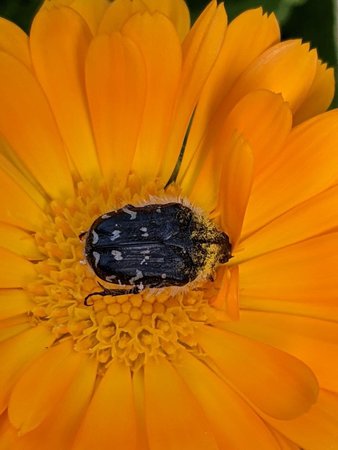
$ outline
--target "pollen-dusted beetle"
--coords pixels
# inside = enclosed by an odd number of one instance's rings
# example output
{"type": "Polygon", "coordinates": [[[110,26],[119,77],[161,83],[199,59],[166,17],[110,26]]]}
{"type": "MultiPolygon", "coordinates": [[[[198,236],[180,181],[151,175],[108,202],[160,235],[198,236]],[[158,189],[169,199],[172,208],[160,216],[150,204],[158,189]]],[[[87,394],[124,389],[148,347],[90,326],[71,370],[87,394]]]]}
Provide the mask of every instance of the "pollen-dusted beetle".
{"type": "Polygon", "coordinates": [[[162,204],[149,204],[142,206],[127,205],[117,210],[98,216],[86,234],[85,251],[86,259],[97,276],[104,281],[122,286],[110,290],[100,284],[103,290],[88,295],[85,300],[85,305],[92,295],[117,295],[137,293],[148,287],[184,286],[194,280],[201,275],[211,276],[216,266],[227,262],[231,256],[231,247],[228,236],[217,229],[213,223],[187,206],[177,202],[162,204]],[[131,287],[123,290],[122,285],[131,287]]]}

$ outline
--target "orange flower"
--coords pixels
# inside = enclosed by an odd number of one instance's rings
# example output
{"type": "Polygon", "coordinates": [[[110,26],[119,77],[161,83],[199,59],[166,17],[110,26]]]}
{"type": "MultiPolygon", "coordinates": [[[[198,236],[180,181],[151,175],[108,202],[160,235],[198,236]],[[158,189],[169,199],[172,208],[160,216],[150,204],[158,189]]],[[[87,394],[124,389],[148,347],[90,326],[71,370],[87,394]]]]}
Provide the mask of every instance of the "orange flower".
{"type": "Polygon", "coordinates": [[[228,25],[223,4],[212,1],[190,30],[188,9],[182,0],[91,0],[47,0],[35,17],[29,38],[8,20],[0,21],[0,180],[3,194],[0,206],[1,247],[0,294],[0,450],[109,450],[117,448],[129,450],[311,450],[338,449],[337,276],[338,251],[337,217],[338,111],[325,112],[333,96],[333,74],[309,47],[297,40],[280,43],[279,27],[273,15],[267,16],[259,9],[246,11],[228,25]],[[132,295],[92,297],[93,306],[84,306],[84,298],[97,290],[97,277],[83,259],[84,245],[78,235],[87,230],[98,216],[128,204],[163,203],[173,199],[191,205],[230,237],[233,258],[216,268],[215,282],[202,277],[174,293],[173,288],[147,289],[132,295]]]}

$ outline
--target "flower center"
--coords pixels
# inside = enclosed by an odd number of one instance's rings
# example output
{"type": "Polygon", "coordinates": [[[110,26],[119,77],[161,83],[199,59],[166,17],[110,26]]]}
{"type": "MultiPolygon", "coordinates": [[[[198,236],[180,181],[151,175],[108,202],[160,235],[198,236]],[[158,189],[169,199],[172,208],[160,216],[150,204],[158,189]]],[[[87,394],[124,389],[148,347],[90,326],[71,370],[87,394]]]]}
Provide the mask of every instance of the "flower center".
{"type": "Polygon", "coordinates": [[[149,357],[164,356],[169,359],[174,359],[179,349],[183,347],[196,354],[202,353],[194,334],[201,323],[211,323],[215,318],[215,310],[208,304],[215,294],[215,285],[209,282],[200,282],[193,290],[187,285],[185,289],[175,292],[175,288],[147,289],[137,294],[113,296],[93,297],[92,307],[85,306],[84,299],[91,293],[102,290],[97,285],[99,280],[84,259],[84,244],[78,236],[88,229],[97,217],[107,212],[118,209],[127,204],[139,204],[143,201],[154,197],[163,199],[179,197],[179,189],[174,186],[169,187],[165,192],[155,183],[143,187],[135,177],[130,177],[128,187],[110,189],[106,186],[96,186],[82,182],[78,184],[75,197],[64,202],[53,202],[42,230],[36,233],[36,244],[45,258],[36,265],[37,271],[36,281],[27,286],[27,290],[36,305],[32,311],[34,318],[49,326],[56,339],[73,339],[74,350],[88,353],[96,357],[104,371],[113,358],[118,358],[134,370],[142,366],[149,357]]]}

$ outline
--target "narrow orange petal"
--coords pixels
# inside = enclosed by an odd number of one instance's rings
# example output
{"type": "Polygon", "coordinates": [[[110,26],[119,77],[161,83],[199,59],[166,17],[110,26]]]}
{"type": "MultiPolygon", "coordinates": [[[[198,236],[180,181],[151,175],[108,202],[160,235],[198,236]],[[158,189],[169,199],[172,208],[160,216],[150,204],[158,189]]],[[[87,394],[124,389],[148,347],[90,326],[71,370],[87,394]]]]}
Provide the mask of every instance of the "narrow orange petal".
{"type": "Polygon", "coordinates": [[[228,320],[229,318],[232,320],[239,320],[239,270],[238,266],[228,267],[225,266],[220,268],[218,272],[217,277],[221,276],[221,280],[217,296],[209,303],[218,310],[218,316],[220,320],[228,320]]]}
{"type": "Polygon", "coordinates": [[[102,171],[106,180],[116,179],[117,175],[123,182],[129,173],[136,148],[144,107],[144,101],[146,86],[145,68],[142,56],[135,44],[128,38],[114,32],[111,36],[101,35],[94,39],[89,49],[86,62],[86,82],[88,99],[98,153],[102,171]]]}
{"type": "MultiPolygon", "coordinates": [[[[244,12],[237,17],[229,24],[222,47],[200,96],[190,131],[182,163],[182,171],[185,171],[204,134],[209,130],[216,128],[220,121],[224,122],[224,117],[217,113],[217,110],[228,91],[235,81],[240,75],[261,53],[272,45],[278,42],[280,38],[280,34],[277,20],[273,14],[269,16],[263,13],[262,9],[258,8],[244,12]],[[243,37],[243,30],[245,30],[245,40],[243,37]]],[[[251,119],[248,123],[252,123],[251,119]]]]}
{"type": "Polygon", "coordinates": [[[175,368],[189,387],[202,408],[210,423],[218,445],[220,449],[234,449],[257,450],[258,444],[260,450],[280,450],[279,446],[267,427],[251,407],[209,368],[197,359],[191,356],[188,352],[184,352],[180,357],[179,363],[175,364],[175,368]]]}
{"type": "Polygon", "coordinates": [[[288,353],[299,359],[309,366],[315,373],[321,387],[333,391],[338,392],[338,362],[336,357],[338,350],[338,328],[336,323],[299,316],[294,315],[241,310],[241,319],[238,323],[232,322],[224,323],[224,328],[231,331],[242,334],[247,337],[264,342],[288,353]],[[286,340],[286,336],[291,337],[286,340]]]}
{"type": "Polygon", "coordinates": [[[32,363],[17,382],[11,394],[9,401],[8,410],[9,418],[12,424],[18,431],[21,436],[36,428],[51,414],[57,403],[65,394],[75,376],[83,358],[83,354],[72,352],[72,341],[65,341],[49,349],[32,363]],[[39,382],[35,383],[38,378],[39,382]]]}
{"type": "Polygon", "coordinates": [[[78,357],[81,361],[69,387],[60,401],[53,405],[53,411],[39,427],[32,431],[20,437],[16,443],[15,450],[46,450],[46,442],[48,442],[48,450],[69,450],[81,420],[89,403],[94,390],[97,372],[97,362],[93,359],[88,358],[86,354],[79,354],[78,357]]]}
{"type": "Polygon", "coordinates": [[[19,228],[6,224],[0,222],[0,247],[4,248],[20,256],[22,256],[30,260],[39,260],[43,258],[37,247],[34,237],[30,234],[19,228]]]}
{"type": "Polygon", "coordinates": [[[238,263],[251,258],[312,238],[319,235],[327,233],[336,228],[338,221],[338,212],[335,207],[338,200],[338,186],[334,186],[295,207],[268,223],[268,224],[246,238],[244,236],[238,249],[238,253],[235,258],[234,262],[238,263]]]}
{"type": "Polygon", "coordinates": [[[0,412],[4,411],[7,407],[10,392],[20,376],[24,371],[28,364],[45,351],[54,339],[49,330],[42,326],[37,326],[17,335],[11,339],[6,340],[0,344],[0,351],[3,359],[0,374],[0,412]]]}
{"type": "Polygon", "coordinates": [[[28,36],[16,25],[12,22],[3,18],[0,18],[0,50],[5,52],[15,57],[24,64],[28,67],[31,67],[31,62],[29,49],[28,42],[28,36]]]}
{"type": "Polygon", "coordinates": [[[49,195],[53,197],[59,197],[73,192],[73,186],[63,144],[54,121],[51,111],[44,95],[33,75],[15,58],[0,52],[0,101],[2,106],[0,110],[0,132],[9,144],[49,195]],[[13,101],[14,98],[20,98],[20,102],[13,101]]]}
{"type": "Polygon", "coordinates": [[[106,11],[99,28],[100,33],[108,33],[121,30],[124,24],[133,14],[147,12],[153,13],[158,12],[166,16],[173,24],[180,39],[183,40],[190,28],[190,17],[189,10],[184,0],[126,0],[115,0],[106,11]]]}
{"type": "Polygon", "coordinates": [[[163,448],[169,448],[173,450],[219,450],[215,441],[208,422],[197,402],[181,378],[177,373],[170,363],[163,359],[156,363],[149,362],[145,366],[145,410],[146,422],[148,433],[149,445],[152,450],[163,450],[163,448]]]}
{"type": "Polygon", "coordinates": [[[217,58],[225,36],[227,24],[227,18],[223,3],[217,6],[216,1],[212,1],[197,20],[183,43],[183,62],[181,79],[178,93],[171,134],[166,151],[166,158],[168,167],[174,168],[179,153],[183,144],[185,135],[195,108],[204,85],[217,58]]]}
{"type": "Polygon", "coordinates": [[[21,187],[24,192],[43,210],[47,205],[48,200],[50,199],[37,180],[29,171],[23,162],[19,158],[3,137],[0,140],[0,170],[6,173],[17,185],[21,187]]]}
{"type": "Polygon", "coordinates": [[[120,31],[127,20],[133,15],[137,13],[143,13],[148,11],[145,3],[141,0],[114,0],[109,6],[106,10],[104,15],[99,25],[98,32],[100,34],[110,34],[115,31],[120,31]]]}
{"type": "Polygon", "coordinates": [[[0,320],[3,320],[13,316],[24,314],[30,310],[34,304],[30,300],[26,293],[24,291],[17,289],[0,289],[0,320]]]}
{"type": "Polygon", "coordinates": [[[203,349],[217,365],[226,378],[232,385],[262,411],[273,417],[281,419],[291,419],[307,411],[316,400],[318,392],[318,386],[317,381],[311,370],[302,362],[290,355],[265,344],[251,340],[239,335],[219,330],[212,327],[202,327],[198,333],[198,339],[203,349]],[[273,390],[268,388],[274,386],[273,390]]]}
{"type": "Polygon", "coordinates": [[[246,310],[261,311],[266,311],[290,314],[299,315],[303,315],[307,317],[338,322],[338,306],[336,303],[336,298],[333,300],[321,300],[319,295],[315,301],[308,302],[300,300],[271,299],[255,297],[241,296],[241,308],[246,310]]]}
{"type": "Polygon", "coordinates": [[[12,252],[3,248],[0,248],[0,288],[15,288],[24,287],[36,277],[36,272],[33,264],[23,257],[19,256],[12,252]]]}
{"type": "Polygon", "coordinates": [[[221,214],[221,220],[222,228],[228,235],[234,250],[239,239],[252,184],[254,167],[254,161],[252,149],[245,140],[239,135],[233,137],[235,138],[233,144],[230,148],[226,159],[223,163],[223,170],[221,176],[220,184],[218,192],[218,208],[221,214]]]}
{"type": "Polygon", "coordinates": [[[32,326],[29,322],[25,314],[21,314],[18,316],[14,316],[14,319],[17,319],[16,323],[8,323],[10,319],[13,319],[13,317],[7,318],[1,321],[0,332],[0,343],[9,339],[13,338],[18,335],[32,328],[32,326]]]}
{"type": "Polygon", "coordinates": [[[14,449],[17,442],[17,435],[16,431],[11,425],[8,419],[6,411],[5,413],[3,413],[0,419],[0,450],[12,450],[14,449]]]}
{"type": "MultiPolygon", "coordinates": [[[[218,123],[218,130],[213,124],[212,129],[206,138],[194,154],[193,159],[184,172],[184,163],[177,178],[185,191],[190,192],[190,185],[198,178],[197,186],[201,186],[194,200],[205,197],[203,207],[214,208],[215,192],[219,192],[220,200],[223,196],[222,189],[219,188],[219,180],[223,166],[226,182],[228,173],[232,173],[233,167],[228,167],[229,152],[235,152],[233,139],[235,134],[240,133],[248,143],[251,148],[255,164],[251,168],[256,173],[262,171],[279,153],[290,131],[292,123],[292,115],[287,105],[283,100],[281,96],[264,90],[260,90],[250,93],[240,100],[227,117],[218,123]],[[252,117],[260,117],[259,121],[252,121],[252,117]]],[[[241,184],[239,178],[232,188],[238,189],[241,184]]],[[[237,240],[241,231],[239,226],[237,230],[237,240]]],[[[236,173],[236,177],[245,175],[243,169],[243,174],[236,173]]],[[[236,178],[235,174],[230,177],[236,178]]]]}
{"type": "Polygon", "coordinates": [[[173,166],[167,167],[166,146],[174,104],[175,96],[177,92],[181,67],[181,47],[175,30],[171,22],[163,15],[159,13],[149,14],[135,14],[124,26],[122,31],[124,35],[130,37],[139,48],[145,62],[147,86],[144,109],[138,144],[133,161],[133,170],[146,180],[153,180],[159,172],[164,172],[165,182],[169,176],[173,166]]]}
{"type": "Polygon", "coordinates": [[[294,128],[287,139],[284,149],[266,168],[255,181],[246,213],[243,231],[246,236],[287,211],[308,200],[337,183],[338,153],[337,148],[338,112],[334,110],[315,117],[294,128]],[[301,167],[301,176],[298,175],[301,167]]]}
{"type": "Polygon", "coordinates": [[[133,396],[131,373],[129,367],[113,361],[97,388],[89,406],[72,449],[73,450],[89,450],[96,448],[103,450],[109,450],[112,448],[118,448],[128,450],[136,450],[137,446],[136,437],[135,408],[133,396]]]}
{"type": "Polygon", "coordinates": [[[99,169],[87,106],[83,76],[84,72],[85,58],[91,38],[88,27],[81,17],[70,8],[52,8],[50,11],[43,10],[38,13],[33,21],[30,38],[32,58],[37,76],[47,96],[55,116],[56,121],[71,158],[82,178],[99,177],[99,169]],[[58,30],[63,30],[61,34],[58,30]]]}
{"type": "Polygon", "coordinates": [[[222,228],[228,235],[231,243],[234,249],[240,234],[243,220],[252,184],[253,170],[253,155],[250,147],[240,134],[235,133],[229,143],[219,142],[215,144],[214,148],[209,149],[210,155],[208,155],[201,165],[195,164],[191,171],[189,170],[181,182],[182,190],[185,195],[189,195],[189,199],[195,204],[201,207],[206,211],[211,212],[216,208],[216,213],[220,213],[222,228]]]}
{"type": "Polygon", "coordinates": [[[150,12],[153,13],[157,11],[168,17],[175,27],[181,41],[185,38],[190,28],[190,15],[189,10],[184,0],[141,0],[147,7],[150,12]]]}
{"type": "Polygon", "coordinates": [[[223,114],[230,110],[239,99],[249,92],[256,89],[267,89],[276,93],[281,93],[285,101],[288,102],[292,111],[296,111],[304,101],[309,92],[315,76],[317,64],[317,53],[313,50],[309,51],[309,44],[303,44],[299,41],[286,41],[275,45],[267,50],[254,61],[240,77],[224,100],[224,102],[218,113],[223,114]]]}
{"type": "Polygon", "coordinates": [[[263,170],[269,164],[273,161],[280,152],[292,127],[292,114],[287,104],[280,94],[275,94],[266,90],[258,90],[248,94],[240,100],[229,114],[220,130],[217,130],[218,134],[219,147],[224,142],[228,141],[236,130],[241,134],[251,147],[255,159],[254,169],[256,174],[263,170]],[[252,120],[252,118],[259,118],[259,120],[252,120]]]}
{"type": "Polygon", "coordinates": [[[312,85],[306,98],[294,116],[294,123],[297,124],[307,119],[323,112],[329,108],[334,96],[335,87],[334,68],[327,68],[327,64],[318,61],[316,74],[312,85]]]}
{"type": "Polygon", "coordinates": [[[244,263],[240,264],[241,295],[259,298],[280,299],[287,301],[316,301],[319,297],[323,302],[331,300],[332,305],[337,297],[337,275],[336,270],[338,263],[338,233],[336,232],[316,237],[281,249],[253,259],[244,263]]]}
{"type": "Polygon", "coordinates": [[[273,435],[277,441],[279,445],[280,450],[301,450],[299,446],[291,441],[285,437],[280,433],[271,427],[270,426],[270,431],[273,435]]]}
{"type": "Polygon", "coordinates": [[[148,438],[147,436],[145,414],[145,403],[144,380],[144,374],[143,370],[139,370],[134,373],[132,379],[134,399],[135,410],[137,418],[137,440],[138,446],[137,450],[149,450],[148,438]]]}
{"type": "Polygon", "coordinates": [[[338,409],[338,394],[323,390],[321,389],[317,403],[311,408],[309,412],[293,420],[287,421],[279,421],[268,418],[265,419],[275,428],[299,446],[308,450],[321,450],[325,449],[338,450],[338,429],[337,425],[338,409]]]}
{"type": "Polygon", "coordinates": [[[67,6],[71,8],[79,14],[87,23],[90,29],[93,34],[97,31],[98,26],[106,10],[110,4],[109,0],[97,0],[93,1],[73,0],[45,0],[41,8],[42,9],[49,10],[62,6],[67,6]]]}

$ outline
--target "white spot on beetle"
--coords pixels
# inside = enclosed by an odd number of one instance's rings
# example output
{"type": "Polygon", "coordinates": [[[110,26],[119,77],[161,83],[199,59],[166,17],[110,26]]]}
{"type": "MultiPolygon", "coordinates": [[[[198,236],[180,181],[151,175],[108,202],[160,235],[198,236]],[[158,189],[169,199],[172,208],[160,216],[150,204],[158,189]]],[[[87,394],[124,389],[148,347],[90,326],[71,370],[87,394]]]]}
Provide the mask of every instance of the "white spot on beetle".
{"type": "Polygon", "coordinates": [[[144,290],[144,286],[142,282],[137,285],[137,286],[139,290],[140,291],[144,290]]]}
{"type": "Polygon", "coordinates": [[[140,231],[145,232],[147,232],[147,227],[142,227],[141,226],[140,231]]]}
{"type": "Polygon", "coordinates": [[[111,276],[106,276],[105,279],[107,282],[115,282],[113,281],[117,278],[116,277],[115,275],[109,275],[111,276]]]}
{"type": "Polygon", "coordinates": [[[103,219],[109,219],[111,216],[112,215],[106,214],[105,214],[100,217],[103,219]]]}
{"type": "Polygon", "coordinates": [[[110,238],[111,241],[115,241],[117,239],[121,236],[121,231],[117,230],[115,230],[112,232],[112,236],[110,238]]]}
{"type": "Polygon", "coordinates": [[[130,278],[130,284],[135,284],[135,280],[136,281],[143,278],[143,272],[137,269],[136,268],[136,273],[135,277],[130,278]]]}
{"type": "Polygon", "coordinates": [[[157,213],[161,213],[162,211],[161,212],[161,207],[158,207],[156,210],[157,213]]]}
{"type": "Polygon", "coordinates": [[[144,265],[142,264],[147,263],[145,262],[151,258],[149,256],[145,256],[140,263],[140,265],[144,265]]]}
{"type": "Polygon", "coordinates": [[[145,255],[149,255],[150,254],[150,250],[148,249],[146,250],[144,250],[140,252],[141,254],[145,255]]]}
{"type": "Polygon", "coordinates": [[[93,230],[92,233],[92,243],[95,244],[99,241],[99,237],[97,233],[93,230]]]}
{"type": "Polygon", "coordinates": [[[94,261],[95,267],[97,267],[100,260],[100,255],[101,257],[100,253],[96,252],[93,252],[94,261]]]}
{"type": "Polygon", "coordinates": [[[123,257],[121,252],[117,250],[112,250],[111,253],[113,255],[115,260],[119,261],[123,260],[123,257]]]}
{"type": "Polygon", "coordinates": [[[121,209],[127,214],[130,215],[130,220],[132,220],[136,219],[137,213],[138,212],[132,211],[126,207],[125,207],[121,209]]]}
{"type": "Polygon", "coordinates": [[[161,278],[164,279],[166,279],[167,276],[164,272],[162,275],[161,273],[161,278]]]}

